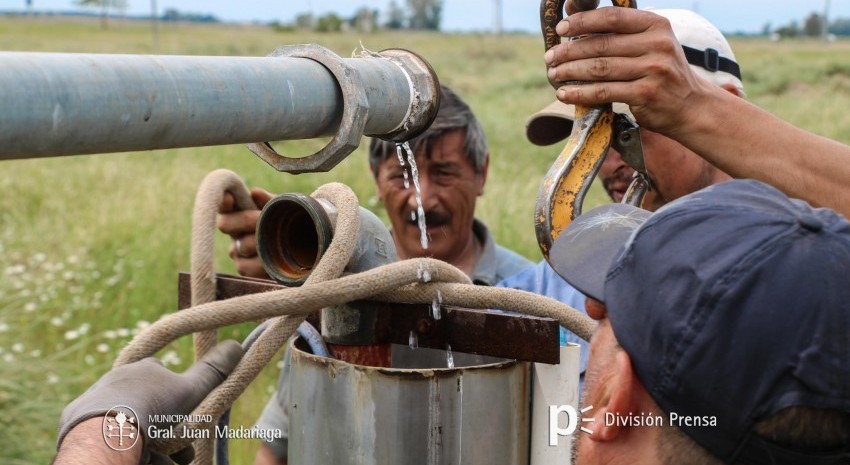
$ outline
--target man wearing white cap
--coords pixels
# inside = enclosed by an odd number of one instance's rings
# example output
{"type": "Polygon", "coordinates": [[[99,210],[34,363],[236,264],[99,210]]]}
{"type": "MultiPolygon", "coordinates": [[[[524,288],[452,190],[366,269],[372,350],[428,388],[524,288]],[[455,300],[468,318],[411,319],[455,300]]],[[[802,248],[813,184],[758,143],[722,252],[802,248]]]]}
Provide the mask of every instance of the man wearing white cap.
{"type": "MultiPolygon", "coordinates": [[[[559,35],[576,37],[590,35],[581,40],[569,41],[552,48],[545,55],[551,81],[571,82],[556,91],[559,101],[585,105],[593,105],[617,101],[626,103],[643,129],[667,136],[734,177],[758,179],[770,183],[790,195],[850,215],[850,192],[845,188],[850,181],[850,147],[798,128],[700,78],[709,73],[713,76],[728,74],[721,68],[724,56],[721,50],[704,53],[707,70],[696,70],[689,65],[688,54],[679,47],[679,32],[674,25],[682,20],[677,16],[665,17],[663,10],[645,11],[626,8],[602,8],[570,15],[555,28],[559,35]]],[[[644,139],[644,152],[652,150],[644,139]]]]}
{"type": "MultiPolygon", "coordinates": [[[[676,141],[645,128],[640,128],[647,170],[654,189],[644,203],[645,208],[653,210],[679,197],[716,183],[730,179],[728,175],[676,141]]],[[[667,19],[693,73],[705,81],[726,90],[731,95],[743,98],[744,92],[740,70],[731,47],[720,31],[706,19],[691,11],[674,9],[650,9],[651,12],[667,19]]],[[[550,145],[569,136],[575,116],[574,106],[556,101],[529,118],[526,124],[526,133],[529,140],[538,145],[550,145]]],[[[622,197],[625,173],[629,172],[616,150],[610,148],[606,163],[600,170],[599,177],[609,194],[618,202],[622,197]]],[[[614,103],[614,111],[634,118],[628,106],[622,103],[614,103]]]]}
{"type": "MultiPolygon", "coordinates": [[[[653,211],[671,201],[708,186],[731,179],[728,175],[672,139],[642,128],[641,135],[646,166],[653,188],[646,196],[643,207],[653,211]]],[[[674,32],[688,55],[691,69],[704,79],[739,97],[744,93],[739,69],[730,45],[716,27],[696,13],[685,10],[654,10],[655,13],[668,18],[674,32]],[[714,61],[703,60],[707,57],[714,61]]],[[[545,260],[535,266],[522,271],[498,284],[498,286],[524,290],[554,298],[584,312],[584,296],[558,276],[545,260]]],[[[534,115],[527,121],[526,134],[530,142],[540,145],[554,144],[570,135],[575,114],[574,106],[556,101],[534,115]]],[[[633,172],[614,149],[610,149],[598,174],[608,194],[615,201],[621,200],[633,172]]],[[[571,333],[562,334],[562,342],[577,343],[583,347],[580,366],[583,374],[587,364],[587,343],[571,333]]],[[[613,111],[633,117],[627,105],[615,102],[613,111]]]]}

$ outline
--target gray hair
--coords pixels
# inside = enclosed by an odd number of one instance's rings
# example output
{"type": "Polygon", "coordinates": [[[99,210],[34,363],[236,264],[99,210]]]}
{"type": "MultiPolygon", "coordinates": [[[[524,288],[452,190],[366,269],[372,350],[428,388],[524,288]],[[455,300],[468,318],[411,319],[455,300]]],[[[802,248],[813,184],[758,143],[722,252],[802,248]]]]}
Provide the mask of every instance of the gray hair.
{"type": "MultiPolygon", "coordinates": [[[[440,107],[433,123],[425,132],[409,141],[411,148],[414,153],[423,148],[426,155],[431,150],[435,141],[448,132],[459,129],[464,130],[465,134],[465,150],[467,158],[477,174],[481,173],[488,156],[488,149],[485,135],[478,120],[469,107],[455,92],[445,85],[441,85],[440,107]]],[[[369,164],[374,176],[378,177],[378,168],[381,163],[391,156],[396,156],[396,144],[376,138],[372,138],[369,149],[369,164]]]]}

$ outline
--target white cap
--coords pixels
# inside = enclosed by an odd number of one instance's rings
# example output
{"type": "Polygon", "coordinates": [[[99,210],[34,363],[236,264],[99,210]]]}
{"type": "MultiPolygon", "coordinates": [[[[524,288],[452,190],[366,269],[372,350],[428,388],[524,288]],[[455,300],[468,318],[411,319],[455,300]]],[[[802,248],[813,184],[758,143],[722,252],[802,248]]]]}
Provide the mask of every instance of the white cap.
{"type": "MultiPolygon", "coordinates": [[[[681,45],[702,52],[711,49],[715,50],[719,58],[724,58],[734,63],[736,59],[730,45],[721,32],[707,20],[693,11],[680,9],[662,9],[648,8],[647,10],[664,17],[668,19],[675,35],[681,45]]],[[[531,116],[526,122],[526,135],[529,141],[537,145],[550,145],[558,142],[569,136],[575,116],[574,106],[555,101],[531,116]]],[[[700,77],[719,86],[732,85],[743,94],[743,83],[738,77],[728,72],[720,70],[712,71],[703,66],[691,64],[691,69],[700,77]]],[[[632,116],[626,104],[614,103],[614,111],[632,116]]]]}
{"type": "MultiPolygon", "coordinates": [[[[735,56],[729,43],[720,31],[706,19],[693,11],[681,9],[662,9],[648,8],[647,10],[664,17],[668,19],[675,35],[681,45],[703,52],[709,49],[716,50],[720,58],[725,58],[736,63],[735,56]]],[[[691,64],[691,69],[700,77],[719,86],[730,84],[734,86],[743,93],[743,83],[737,76],[723,71],[711,71],[702,66],[691,64]]]]}

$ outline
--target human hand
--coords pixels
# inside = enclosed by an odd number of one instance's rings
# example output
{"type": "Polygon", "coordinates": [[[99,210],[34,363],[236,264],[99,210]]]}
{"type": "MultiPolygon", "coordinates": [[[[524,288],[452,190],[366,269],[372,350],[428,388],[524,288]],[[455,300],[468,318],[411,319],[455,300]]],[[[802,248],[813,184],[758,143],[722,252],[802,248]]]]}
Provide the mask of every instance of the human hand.
{"type": "Polygon", "coordinates": [[[594,34],[577,40],[567,41],[549,50],[545,55],[550,80],[587,82],[580,84],[567,84],[557,91],[558,99],[566,103],[588,105],[616,102],[626,103],[642,127],[671,136],[683,128],[687,128],[699,116],[700,100],[712,94],[712,87],[692,71],[667,19],[651,12],[628,8],[611,7],[573,13],[556,27],[558,34],[564,36],[579,36],[594,34]]]}
{"type": "MultiPolygon", "coordinates": [[[[237,364],[243,355],[242,347],[236,341],[228,340],[217,345],[201,360],[181,374],[175,373],[166,368],[155,358],[149,358],[113,369],[102,377],[83,394],[66,406],[60,419],[57,445],[61,454],[66,447],[73,448],[73,444],[62,444],[70,431],[87,420],[104,415],[117,406],[128,406],[136,413],[139,432],[144,433],[152,426],[159,430],[166,429],[174,424],[149,421],[155,415],[184,415],[189,413],[217,386],[221,383],[237,364]]],[[[171,456],[179,463],[188,463],[194,454],[190,447],[171,456]]],[[[163,458],[157,454],[150,455],[143,453],[141,457],[153,457],[156,463],[162,463],[163,458]]]]}
{"type": "Polygon", "coordinates": [[[236,266],[237,271],[240,275],[252,277],[270,279],[257,254],[255,233],[260,211],[275,195],[261,188],[252,188],[251,196],[259,210],[235,210],[233,196],[229,193],[225,192],[219,212],[218,227],[221,232],[230,236],[233,241],[229,253],[236,266]]]}

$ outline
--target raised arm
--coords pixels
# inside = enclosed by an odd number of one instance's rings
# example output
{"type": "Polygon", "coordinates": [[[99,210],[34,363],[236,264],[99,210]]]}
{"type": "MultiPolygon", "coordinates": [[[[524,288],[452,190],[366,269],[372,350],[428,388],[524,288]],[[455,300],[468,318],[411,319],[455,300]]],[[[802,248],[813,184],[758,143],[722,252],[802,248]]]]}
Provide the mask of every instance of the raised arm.
{"type": "Polygon", "coordinates": [[[770,183],[791,196],[801,198],[815,205],[830,207],[850,217],[850,151],[850,147],[800,129],[696,76],[690,68],[667,20],[651,12],[620,8],[603,8],[571,15],[556,29],[563,36],[603,34],[563,43],[549,51],[545,57],[550,69],[550,78],[565,81],[591,81],[595,83],[566,85],[557,91],[558,98],[566,103],[595,104],[610,102],[626,102],[641,126],[673,138],[734,177],[758,179],[770,183]]]}

